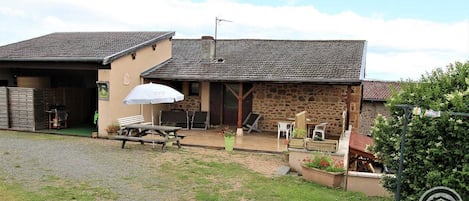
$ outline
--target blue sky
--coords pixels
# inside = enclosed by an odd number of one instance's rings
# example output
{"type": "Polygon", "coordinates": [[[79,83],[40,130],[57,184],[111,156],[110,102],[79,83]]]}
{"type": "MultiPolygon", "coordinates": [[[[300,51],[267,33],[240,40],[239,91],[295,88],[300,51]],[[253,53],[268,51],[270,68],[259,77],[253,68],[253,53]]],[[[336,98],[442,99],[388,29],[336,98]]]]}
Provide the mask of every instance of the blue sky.
{"type": "Polygon", "coordinates": [[[401,0],[388,1],[378,0],[286,0],[282,1],[214,0],[140,0],[126,1],[104,0],[17,0],[13,1],[3,1],[0,5],[0,46],[55,32],[82,31],[176,31],[176,38],[199,38],[203,35],[214,35],[215,16],[233,21],[219,23],[218,39],[256,38],[261,39],[316,40],[367,40],[366,78],[383,80],[418,79],[422,74],[457,61],[465,62],[469,60],[469,3],[462,0],[413,0],[409,1],[401,0]]]}
{"type": "Polygon", "coordinates": [[[337,14],[346,11],[352,11],[366,17],[380,16],[386,19],[405,18],[410,18],[421,19],[439,22],[454,22],[469,18],[469,3],[465,0],[450,0],[446,1],[438,0],[358,0],[294,0],[290,1],[248,0],[241,0],[237,2],[256,4],[254,5],[264,5],[281,6],[286,5],[305,6],[312,5],[319,10],[329,14],[337,14]]]}

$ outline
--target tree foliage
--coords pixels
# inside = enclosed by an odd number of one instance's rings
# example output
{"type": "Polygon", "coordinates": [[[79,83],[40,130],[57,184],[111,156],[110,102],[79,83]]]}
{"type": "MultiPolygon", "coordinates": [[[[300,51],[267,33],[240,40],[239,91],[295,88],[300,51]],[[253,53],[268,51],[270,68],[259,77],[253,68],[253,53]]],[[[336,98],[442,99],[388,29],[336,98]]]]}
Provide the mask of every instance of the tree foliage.
{"type": "MultiPolygon", "coordinates": [[[[407,104],[419,107],[425,110],[429,109],[441,112],[441,116],[436,118],[417,115],[411,115],[408,126],[405,148],[403,170],[401,182],[401,197],[405,200],[417,200],[428,189],[438,186],[445,186],[453,189],[461,195],[463,199],[469,199],[469,117],[453,114],[457,113],[469,113],[469,62],[463,63],[458,62],[448,65],[445,70],[440,68],[422,76],[419,81],[410,81],[402,82],[402,91],[394,92],[391,98],[387,100],[386,105],[391,112],[391,117],[378,116],[372,131],[375,144],[372,149],[377,157],[386,165],[397,172],[400,153],[400,147],[404,118],[404,110],[395,105],[402,104],[407,104]]],[[[394,177],[384,177],[383,182],[384,186],[392,191],[396,191],[396,182],[394,177]]]]}

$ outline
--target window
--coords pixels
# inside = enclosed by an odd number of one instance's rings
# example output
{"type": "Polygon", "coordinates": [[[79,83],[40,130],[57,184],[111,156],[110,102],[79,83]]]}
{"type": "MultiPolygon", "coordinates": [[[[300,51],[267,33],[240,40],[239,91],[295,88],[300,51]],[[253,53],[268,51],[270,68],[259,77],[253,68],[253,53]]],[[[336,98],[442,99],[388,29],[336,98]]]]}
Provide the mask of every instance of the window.
{"type": "Polygon", "coordinates": [[[199,96],[199,83],[197,82],[190,82],[189,85],[189,96],[199,96]]]}

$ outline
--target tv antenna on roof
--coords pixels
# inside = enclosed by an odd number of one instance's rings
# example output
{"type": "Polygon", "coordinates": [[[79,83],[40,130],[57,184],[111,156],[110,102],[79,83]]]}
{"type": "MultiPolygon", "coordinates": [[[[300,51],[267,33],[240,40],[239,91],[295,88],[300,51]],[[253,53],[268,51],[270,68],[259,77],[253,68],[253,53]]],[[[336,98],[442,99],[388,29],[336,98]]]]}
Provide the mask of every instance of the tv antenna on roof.
{"type": "Polygon", "coordinates": [[[217,47],[216,49],[217,33],[217,29],[218,23],[223,21],[226,22],[232,22],[232,21],[224,19],[223,19],[216,17],[215,22],[215,29],[214,44],[215,48],[214,46],[214,59],[217,60],[216,55],[216,51],[217,47]]]}

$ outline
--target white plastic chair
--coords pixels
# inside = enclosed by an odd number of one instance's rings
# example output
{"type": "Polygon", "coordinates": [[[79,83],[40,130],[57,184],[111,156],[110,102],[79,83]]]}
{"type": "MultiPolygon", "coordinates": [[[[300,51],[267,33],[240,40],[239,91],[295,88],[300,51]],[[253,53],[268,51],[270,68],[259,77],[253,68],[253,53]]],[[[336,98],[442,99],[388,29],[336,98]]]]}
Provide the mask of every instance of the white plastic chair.
{"type": "Polygon", "coordinates": [[[313,129],[312,139],[314,140],[315,138],[316,134],[321,134],[321,137],[324,141],[325,137],[325,134],[327,123],[319,123],[321,124],[315,125],[314,131],[313,129]]]}
{"type": "Polygon", "coordinates": [[[280,135],[282,132],[285,133],[286,139],[289,139],[290,132],[289,123],[285,122],[278,122],[278,140],[280,137],[280,135]]]}

